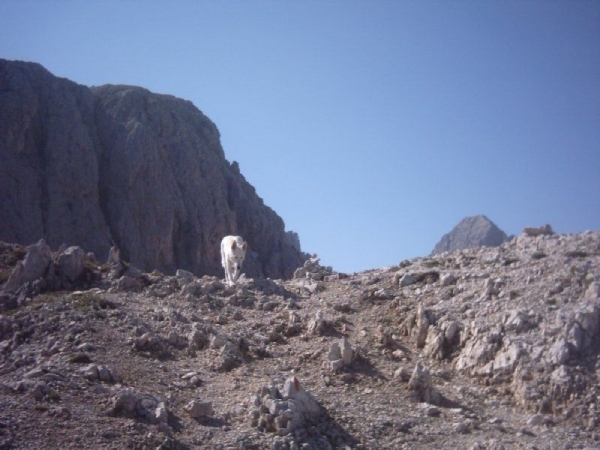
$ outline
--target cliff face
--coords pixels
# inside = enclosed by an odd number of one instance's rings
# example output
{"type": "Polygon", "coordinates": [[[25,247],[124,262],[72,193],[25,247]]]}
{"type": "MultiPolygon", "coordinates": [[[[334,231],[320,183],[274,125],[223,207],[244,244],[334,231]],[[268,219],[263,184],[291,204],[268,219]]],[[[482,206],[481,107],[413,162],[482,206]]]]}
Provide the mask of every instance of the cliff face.
{"type": "Polygon", "coordinates": [[[119,86],[86,87],[54,76],[38,64],[0,60],[0,241],[30,244],[44,238],[53,249],[63,244],[78,245],[104,259],[113,242],[120,246],[122,257],[143,270],[157,269],[170,274],[180,268],[199,274],[221,275],[219,240],[227,234],[239,234],[248,241],[250,249],[243,271],[250,276],[289,278],[303,261],[303,255],[286,232],[282,219],[264,203],[240,172],[237,163],[230,164],[225,158],[216,126],[190,102],[166,95],[157,95],[139,87],[119,86]]]}
{"type": "Polygon", "coordinates": [[[493,247],[498,246],[507,240],[507,235],[484,215],[471,216],[464,219],[455,226],[451,232],[443,236],[441,240],[437,243],[432,252],[433,255],[446,251],[459,250],[480,247],[493,247]]]}

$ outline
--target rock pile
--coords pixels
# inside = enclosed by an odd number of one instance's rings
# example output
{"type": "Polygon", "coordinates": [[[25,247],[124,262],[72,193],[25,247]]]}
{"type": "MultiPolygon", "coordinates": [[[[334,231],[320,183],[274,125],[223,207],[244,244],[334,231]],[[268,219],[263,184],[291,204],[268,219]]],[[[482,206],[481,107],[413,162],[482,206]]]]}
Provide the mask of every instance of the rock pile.
{"type": "Polygon", "coordinates": [[[346,366],[350,365],[354,356],[354,350],[346,338],[342,337],[339,342],[334,342],[330,347],[327,358],[330,370],[333,372],[339,372],[346,366]]]}
{"type": "Polygon", "coordinates": [[[78,287],[89,287],[94,282],[98,280],[99,274],[93,271],[90,266],[97,265],[94,254],[87,254],[80,248],[75,246],[69,247],[63,246],[54,254],[43,239],[35,244],[27,247],[27,251],[24,259],[17,262],[6,282],[0,291],[0,312],[16,306],[28,296],[35,295],[47,291],[56,291],[62,289],[72,289],[78,287]]]}
{"type": "Polygon", "coordinates": [[[285,435],[305,425],[309,419],[314,421],[322,411],[320,406],[310,393],[306,392],[297,377],[289,377],[280,391],[276,386],[264,387],[258,390],[257,394],[251,397],[249,417],[253,427],[258,427],[261,431],[276,432],[280,435],[285,435]]]}
{"type": "Polygon", "coordinates": [[[433,388],[431,375],[428,369],[423,366],[421,362],[417,362],[413,372],[408,382],[408,384],[412,397],[416,400],[435,405],[439,405],[441,401],[441,398],[438,392],[433,388]]]}
{"type": "Polygon", "coordinates": [[[305,260],[304,265],[295,270],[293,277],[295,279],[301,279],[305,278],[317,281],[326,281],[328,282],[346,278],[345,274],[338,273],[333,271],[332,267],[329,266],[325,267],[320,265],[320,259],[315,253],[305,260]]]}

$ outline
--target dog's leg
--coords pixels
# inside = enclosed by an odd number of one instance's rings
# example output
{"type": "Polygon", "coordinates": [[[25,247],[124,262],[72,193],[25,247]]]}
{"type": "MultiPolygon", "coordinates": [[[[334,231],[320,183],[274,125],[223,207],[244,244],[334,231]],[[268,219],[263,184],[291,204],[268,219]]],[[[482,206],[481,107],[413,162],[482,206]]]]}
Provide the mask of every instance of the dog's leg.
{"type": "Polygon", "coordinates": [[[226,261],[225,266],[225,274],[226,282],[227,286],[231,286],[231,281],[230,268],[228,263],[226,261]]]}
{"type": "Polygon", "coordinates": [[[227,285],[228,283],[228,266],[226,260],[223,242],[221,242],[221,258],[222,266],[224,270],[225,274],[225,281],[227,285]]]}
{"type": "Polygon", "coordinates": [[[230,287],[234,286],[235,282],[234,273],[235,273],[235,269],[230,261],[228,261],[227,273],[228,277],[228,284],[230,287]]]}

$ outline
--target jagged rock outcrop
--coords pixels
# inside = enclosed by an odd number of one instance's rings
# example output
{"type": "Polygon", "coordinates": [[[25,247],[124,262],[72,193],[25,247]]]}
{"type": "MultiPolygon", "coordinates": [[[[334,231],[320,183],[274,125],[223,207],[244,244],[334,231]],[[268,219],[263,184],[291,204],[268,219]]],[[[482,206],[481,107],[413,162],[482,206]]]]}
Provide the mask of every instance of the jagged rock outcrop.
{"type": "Polygon", "coordinates": [[[476,215],[478,216],[467,217],[457,224],[450,233],[444,235],[440,241],[435,246],[431,254],[433,255],[448,251],[459,250],[480,247],[495,247],[500,245],[508,239],[507,235],[501,230],[490,220],[485,215],[476,215]]]}
{"type": "Polygon", "coordinates": [[[288,279],[304,260],[297,235],[287,232],[281,218],[265,204],[241,173],[236,162],[230,164],[225,158],[216,126],[190,102],[170,96],[154,94],[140,87],[110,85],[90,88],[54,76],[38,64],[0,60],[0,224],[0,240],[28,245],[43,239],[53,248],[76,245],[104,260],[114,242],[119,246],[122,258],[147,272],[156,269],[170,274],[181,268],[197,274],[221,275],[219,245],[222,237],[231,233],[243,236],[250,248],[243,271],[249,275],[288,279]]]}

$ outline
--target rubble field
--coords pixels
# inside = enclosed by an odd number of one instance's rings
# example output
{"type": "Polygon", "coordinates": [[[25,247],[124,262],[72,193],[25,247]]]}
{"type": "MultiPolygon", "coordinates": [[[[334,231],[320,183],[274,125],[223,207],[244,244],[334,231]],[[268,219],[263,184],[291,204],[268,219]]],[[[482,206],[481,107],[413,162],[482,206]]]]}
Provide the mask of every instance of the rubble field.
{"type": "Polygon", "coordinates": [[[600,232],[587,232],[570,235],[525,233],[496,247],[454,251],[400,262],[397,266],[350,274],[338,273],[311,257],[289,280],[243,278],[231,289],[214,276],[199,278],[181,269],[174,276],[142,272],[113,256],[107,264],[75,246],[52,251],[43,241],[28,247],[0,243],[0,449],[46,449],[421,449],[591,449],[600,447],[599,385],[600,361],[600,232]]]}

